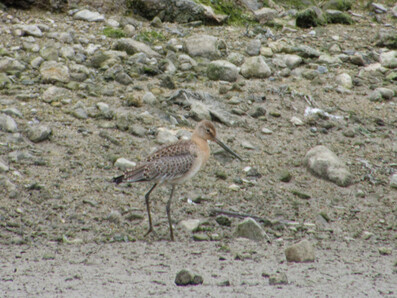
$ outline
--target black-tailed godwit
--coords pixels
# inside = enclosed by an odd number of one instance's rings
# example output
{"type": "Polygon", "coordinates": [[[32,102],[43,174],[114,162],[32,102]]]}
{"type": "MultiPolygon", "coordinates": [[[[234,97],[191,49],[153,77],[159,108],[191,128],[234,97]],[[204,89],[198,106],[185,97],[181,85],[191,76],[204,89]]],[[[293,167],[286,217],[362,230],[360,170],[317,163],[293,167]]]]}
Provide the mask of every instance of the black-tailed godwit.
{"type": "Polygon", "coordinates": [[[149,229],[145,236],[153,231],[149,200],[150,195],[157,185],[164,184],[171,184],[171,193],[168,201],[166,205],[166,211],[169,223],[170,235],[171,240],[174,241],[174,238],[170,211],[172,198],[176,184],[180,184],[193,177],[207,161],[210,155],[210,150],[208,140],[215,142],[228,152],[238,159],[242,160],[242,158],[234,152],[216,137],[216,129],[212,122],[203,119],[196,127],[192,135],[190,140],[182,140],[162,147],[147,157],[144,161],[122,175],[112,179],[117,184],[124,182],[153,182],[154,184],[146,194],[145,199],[147,209],[149,224],[149,229]]]}

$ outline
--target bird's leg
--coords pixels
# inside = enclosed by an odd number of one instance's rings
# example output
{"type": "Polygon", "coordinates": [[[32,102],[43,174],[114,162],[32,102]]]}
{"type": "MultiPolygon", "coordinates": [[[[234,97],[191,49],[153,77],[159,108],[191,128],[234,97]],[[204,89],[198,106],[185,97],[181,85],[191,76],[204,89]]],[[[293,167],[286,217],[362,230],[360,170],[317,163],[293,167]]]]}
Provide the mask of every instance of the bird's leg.
{"type": "Polygon", "coordinates": [[[147,209],[149,224],[149,229],[145,235],[144,234],[145,238],[149,233],[151,233],[153,230],[151,215],[150,210],[149,197],[151,193],[157,185],[157,183],[156,182],[146,194],[145,197],[145,201],[147,209]]]}
{"type": "Polygon", "coordinates": [[[166,205],[166,211],[169,223],[170,235],[171,241],[174,241],[173,229],[172,226],[170,210],[173,195],[175,187],[175,185],[172,185],[171,192],[169,199],[166,205]]]}

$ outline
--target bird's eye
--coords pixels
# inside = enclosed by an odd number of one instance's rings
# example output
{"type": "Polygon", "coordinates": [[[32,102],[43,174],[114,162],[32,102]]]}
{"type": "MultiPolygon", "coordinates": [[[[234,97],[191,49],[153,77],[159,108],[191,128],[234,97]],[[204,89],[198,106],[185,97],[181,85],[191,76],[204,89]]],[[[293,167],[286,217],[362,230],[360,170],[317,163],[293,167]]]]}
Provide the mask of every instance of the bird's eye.
{"type": "Polygon", "coordinates": [[[210,133],[210,129],[208,127],[206,130],[207,133],[210,133]]]}

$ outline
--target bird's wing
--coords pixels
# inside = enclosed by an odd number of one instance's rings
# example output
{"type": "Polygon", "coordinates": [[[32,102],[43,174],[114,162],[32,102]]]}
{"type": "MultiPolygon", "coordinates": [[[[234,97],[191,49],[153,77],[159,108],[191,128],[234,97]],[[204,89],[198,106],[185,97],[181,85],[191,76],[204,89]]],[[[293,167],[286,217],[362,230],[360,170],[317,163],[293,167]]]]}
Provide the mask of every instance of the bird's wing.
{"type": "Polygon", "coordinates": [[[145,159],[146,162],[151,162],[155,160],[160,159],[167,157],[171,157],[188,154],[192,154],[195,155],[195,148],[192,148],[196,145],[195,144],[189,141],[185,140],[182,140],[175,143],[165,145],[161,147],[145,159]]]}

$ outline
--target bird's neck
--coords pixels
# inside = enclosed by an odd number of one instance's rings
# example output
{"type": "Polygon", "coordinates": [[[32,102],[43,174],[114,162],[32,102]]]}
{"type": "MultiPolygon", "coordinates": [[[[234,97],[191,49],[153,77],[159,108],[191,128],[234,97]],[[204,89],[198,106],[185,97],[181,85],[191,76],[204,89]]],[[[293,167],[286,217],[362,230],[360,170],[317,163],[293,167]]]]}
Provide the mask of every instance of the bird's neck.
{"type": "Polygon", "coordinates": [[[203,159],[203,163],[204,163],[208,160],[210,153],[210,148],[207,140],[205,140],[197,135],[195,134],[193,134],[191,138],[191,141],[195,143],[199,148],[199,152],[198,153],[203,159]]]}

